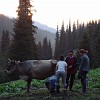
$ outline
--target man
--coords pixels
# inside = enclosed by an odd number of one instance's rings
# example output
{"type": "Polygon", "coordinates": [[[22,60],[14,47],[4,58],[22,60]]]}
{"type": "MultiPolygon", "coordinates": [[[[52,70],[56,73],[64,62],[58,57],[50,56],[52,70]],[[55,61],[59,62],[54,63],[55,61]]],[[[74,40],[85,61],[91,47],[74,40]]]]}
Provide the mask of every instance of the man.
{"type": "Polygon", "coordinates": [[[68,56],[69,57],[66,57],[65,61],[66,61],[68,65],[67,68],[67,77],[66,81],[67,85],[67,89],[69,86],[69,90],[72,90],[74,82],[76,71],[77,73],[77,60],[75,56],[73,56],[73,51],[69,51],[68,56]]]}
{"type": "Polygon", "coordinates": [[[79,72],[81,72],[82,76],[81,74],[81,79],[82,89],[82,93],[86,93],[86,76],[88,72],[90,69],[89,62],[90,64],[89,58],[87,54],[86,50],[82,49],[80,49],[80,54],[81,58],[80,61],[79,72]]]}
{"type": "Polygon", "coordinates": [[[64,56],[60,56],[60,60],[58,62],[56,66],[57,66],[56,71],[57,80],[56,83],[56,87],[57,93],[59,93],[59,89],[60,85],[59,87],[59,81],[61,77],[62,79],[63,86],[65,91],[66,89],[66,85],[67,87],[66,80],[66,76],[67,68],[67,64],[64,60],[64,56]]]}

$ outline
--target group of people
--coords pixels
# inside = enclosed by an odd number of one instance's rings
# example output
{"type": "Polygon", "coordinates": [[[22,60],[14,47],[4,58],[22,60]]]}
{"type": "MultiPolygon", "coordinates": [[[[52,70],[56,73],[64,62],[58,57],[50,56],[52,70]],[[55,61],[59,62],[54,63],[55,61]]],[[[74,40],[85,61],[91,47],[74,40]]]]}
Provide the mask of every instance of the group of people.
{"type": "Polygon", "coordinates": [[[77,73],[81,74],[80,78],[82,86],[82,93],[86,93],[86,76],[89,70],[90,70],[89,63],[89,61],[90,63],[89,58],[87,54],[87,50],[83,49],[80,49],[79,54],[80,52],[80,61],[78,62],[76,57],[73,55],[73,51],[69,51],[68,55],[64,60],[64,56],[60,56],[60,58],[58,62],[57,63],[56,67],[55,74],[48,78],[48,79],[45,84],[46,84],[46,86],[49,90],[51,93],[55,91],[55,89],[57,93],[59,93],[60,87],[60,79],[62,79],[63,89],[66,90],[69,88],[70,92],[71,91],[73,90],[73,86],[75,78],[76,73],[79,72],[77,73]]]}

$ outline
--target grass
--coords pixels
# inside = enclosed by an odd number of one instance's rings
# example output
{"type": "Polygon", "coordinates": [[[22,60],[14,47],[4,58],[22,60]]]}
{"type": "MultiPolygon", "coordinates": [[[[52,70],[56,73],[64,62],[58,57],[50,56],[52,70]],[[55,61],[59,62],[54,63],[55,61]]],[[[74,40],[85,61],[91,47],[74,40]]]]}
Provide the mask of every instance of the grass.
{"type": "Polygon", "coordinates": [[[26,91],[26,82],[21,80],[8,82],[3,84],[0,84],[0,100],[100,100],[100,96],[99,98],[100,92],[100,68],[96,68],[98,69],[91,70],[88,74],[88,83],[87,94],[84,96],[81,92],[82,87],[80,82],[81,81],[76,78],[73,89],[74,89],[74,91],[70,91],[68,90],[65,95],[61,88],[61,92],[58,94],[55,93],[51,95],[47,89],[46,89],[44,84],[44,80],[33,80],[32,83],[30,91],[30,93],[28,94],[24,91],[26,91]]]}

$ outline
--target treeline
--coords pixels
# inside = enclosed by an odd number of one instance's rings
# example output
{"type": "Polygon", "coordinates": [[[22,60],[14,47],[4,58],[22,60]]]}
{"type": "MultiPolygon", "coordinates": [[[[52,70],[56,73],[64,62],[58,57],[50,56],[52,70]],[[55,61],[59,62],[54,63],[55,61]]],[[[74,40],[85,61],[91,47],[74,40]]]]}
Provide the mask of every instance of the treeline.
{"type": "Polygon", "coordinates": [[[2,33],[2,35],[0,43],[1,44],[0,49],[0,69],[5,69],[6,66],[9,53],[10,43],[11,41],[9,36],[10,32],[7,30],[3,30],[2,33]]]}
{"type": "MultiPolygon", "coordinates": [[[[65,28],[64,23],[62,23],[62,28],[61,26],[60,32],[57,25],[57,31],[55,37],[55,45],[54,58],[53,55],[52,48],[51,46],[51,42],[49,38],[49,41],[47,37],[46,36],[43,40],[43,44],[41,41],[38,42],[37,47],[37,59],[50,59],[52,58],[59,59],[59,56],[62,55],[67,56],[68,51],[71,50],[79,50],[81,48],[87,49],[89,51],[88,54],[90,58],[91,67],[93,68],[100,67],[100,20],[96,21],[91,21],[86,24],[82,23],[83,24],[79,24],[77,21],[77,24],[75,23],[74,22],[72,26],[70,22],[66,29],[65,28]]],[[[1,40],[0,42],[1,46],[0,53],[0,66],[5,66],[6,62],[6,60],[9,56],[9,50],[11,42],[9,35],[10,32],[7,30],[3,30],[1,34],[2,34],[1,40]]]]}
{"type": "MultiPolygon", "coordinates": [[[[9,32],[10,33],[15,33],[13,32],[14,24],[13,22],[15,18],[10,18],[4,15],[0,14],[0,23],[3,23],[1,24],[0,25],[0,41],[2,36],[2,31],[4,30],[8,30],[9,32]]],[[[47,38],[51,40],[51,44],[54,51],[54,44],[55,40],[54,37],[55,39],[55,34],[50,32],[47,30],[43,30],[41,26],[41,30],[39,27],[36,31],[36,34],[33,36],[37,39],[36,40],[37,45],[39,41],[43,42],[43,40],[47,35],[47,38]]],[[[14,37],[10,34],[9,35],[10,35],[10,38],[14,37]]],[[[39,22],[35,22],[35,24],[37,23],[39,22]]],[[[34,21],[33,22],[34,24],[34,21]]],[[[37,25],[37,27],[38,27],[38,26],[37,25]]]]}
{"type": "Polygon", "coordinates": [[[72,27],[70,21],[69,24],[66,29],[65,31],[64,21],[62,24],[62,26],[60,32],[58,29],[58,25],[57,28],[55,43],[55,49],[54,56],[57,60],[59,56],[59,55],[63,55],[66,56],[69,50],[76,50],[74,49],[80,50],[78,49],[83,48],[89,51],[88,54],[90,58],[92,68],[99,67],[100,67],[100,20],[96,21],[98,20],[94,21],[90,21],[86,24],[82,23],[83,24],[79,24],[78,20],[77,23],[73,23],[72,27]]]}
{"type": "Polygon", "coordinates": [[[50,38],[49,41],[46,36],[43,40],[43,43],[39,42],[38,45],[38,59],[41,59],[39,60],[43,59],[48,60],[52,58],[52,50],[50,38]]]}
{"type": "MultiPolygon", "coordinates": [[[[33,15],[31,11],[31,9],[32,5],[30,4],[29,0],[26,0],[21,2],[20,3],[17,9],[17,15],[18,15],[16,19],[13,20],[14,25],[13,29],[13,33],[11,33],[7,30],[2,30],[4,31],[0,34],[2,34],[2,38],[0,44],[1,42],[0,57],[0,69],[5,69],[6,65],[4,64],[7,64],[7,59],[9,58],[13,60],[24,61],[28,60],[45,59],[50,59],[52,56],[52,52],[50,39],[48,43],[47,38],[48,37],[44,38],[43,42],[43,46],[41,45],[42,48],[36,44],[35,33],[36,35],[36,30],[38,29],[37,26],[35,26],[32,20],[32,15],[33,15]],[[9,33],[12,34],[12,37],[10,41],[9,33]],[[42,52],[39,52],[39,50],[42,50],[42,52]],[[41,56],[42,58],[39,57],[41,56]]],[[[40,41],[39,45],[41,43],[40,41]]]]}

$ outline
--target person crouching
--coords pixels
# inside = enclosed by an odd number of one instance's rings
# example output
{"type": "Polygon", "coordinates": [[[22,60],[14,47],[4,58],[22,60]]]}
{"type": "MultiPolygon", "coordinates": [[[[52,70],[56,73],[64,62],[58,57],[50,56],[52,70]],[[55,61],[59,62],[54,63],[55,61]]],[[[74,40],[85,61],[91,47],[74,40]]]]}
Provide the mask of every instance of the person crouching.
{"type": "Polygon", "coordinates": [[[55,75],[51,75],[53,76],[48,77],[45,83],[45,84],[47,88],[50,92],[50,93],[54,93],[55,89],[55,85],[57,78],[55,75]]]}

